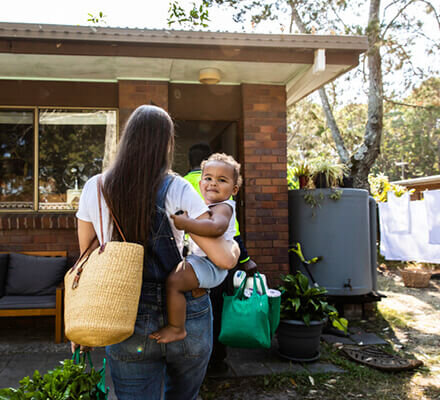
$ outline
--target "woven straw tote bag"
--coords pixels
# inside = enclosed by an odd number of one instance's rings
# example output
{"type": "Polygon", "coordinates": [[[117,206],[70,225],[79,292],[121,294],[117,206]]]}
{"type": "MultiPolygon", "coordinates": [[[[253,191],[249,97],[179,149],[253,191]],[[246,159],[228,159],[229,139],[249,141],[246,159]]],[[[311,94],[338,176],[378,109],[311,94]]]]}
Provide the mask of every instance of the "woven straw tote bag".
{"type": "Polygon", "coordinates": [[[89,254],[90,249],[97,240],[97,236],[93,239],[87,250],[82,254],[76,263],[66,274],[64,279],[65,289],[65,333],[68,339],[78,344],[93,347],[105,346],[121,342],[133,334],[141,290],[142,282],[144,247],[139,244],[126,242],[125,238],[110,209],[110,214],[124,242],[111,241],[104,244],[102,220],[101,199],[101,176],[98,180],[98,196],[101,236],[103,245],[97,248],[89,254]]]}

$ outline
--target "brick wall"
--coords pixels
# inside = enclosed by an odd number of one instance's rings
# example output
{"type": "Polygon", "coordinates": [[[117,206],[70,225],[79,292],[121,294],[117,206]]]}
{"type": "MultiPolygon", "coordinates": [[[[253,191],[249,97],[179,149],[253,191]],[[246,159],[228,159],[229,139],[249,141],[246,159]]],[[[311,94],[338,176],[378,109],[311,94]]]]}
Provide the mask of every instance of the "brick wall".
{"type": "Polygon", "coordinates": [[[77,225],[74,214],[57,214],[53,213],[47,214],[14,214],[2,213],[0,216],[0,251],[14,252],[40,250],[67,250],[70,266],[79,255],[79,249],[76,231],[77,225]]]}
{"type": "Polygon", "coordinates": [[[119,116],[120,133],[122,130],[123,126],[134,109],[141,105],[146,104],[148,105],[153,104],[168,110],[168,82],[157,82],[128,80],[126,81],[122,80],[118,82],[119,116]]]}
{"type": "Polygon", "coordinates": [[[246,244],[249,254],[261,268],[259,269],[271,277],[271,284],[276,284],[281,273],[287,273],[289,269],[288,256],[288,196],[286,180],[287,158],[286,111],[286,95],[284,86],[242,84],[243,117],[243,134],[242,138],[243,146],[242,161],[244,181],[244,207],[246,238],[246,244]]]}

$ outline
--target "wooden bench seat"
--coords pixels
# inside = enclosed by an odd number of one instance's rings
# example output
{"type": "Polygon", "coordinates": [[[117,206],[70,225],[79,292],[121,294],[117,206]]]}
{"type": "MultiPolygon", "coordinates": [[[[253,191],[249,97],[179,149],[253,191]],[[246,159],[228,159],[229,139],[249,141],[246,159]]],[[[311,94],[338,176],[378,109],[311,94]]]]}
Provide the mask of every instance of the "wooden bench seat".
{"type": "MultiPolygon", "coordinates": [[[[55,296],[4,296],[0,298],[0,317],[50,316],[55,316],[55,343],[59,343],[64,339],[63,326],[63,313],[64,291],[63,282],[56,289],[55,296]],[[39,299],[35,298],[42,297],[39,299]]],[[[26,255],[50,257],[67,257],[67,251],[23,251],[17,253],[26,255]]],[[[0,253],[5,254],[9,252],[0,252],[0,253]]]]}

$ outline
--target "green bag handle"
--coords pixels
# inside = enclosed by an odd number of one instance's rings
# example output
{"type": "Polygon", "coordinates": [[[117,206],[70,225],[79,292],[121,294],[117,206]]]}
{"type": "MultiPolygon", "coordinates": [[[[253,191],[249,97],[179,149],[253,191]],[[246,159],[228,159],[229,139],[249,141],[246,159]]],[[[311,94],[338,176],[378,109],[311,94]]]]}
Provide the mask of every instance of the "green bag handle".
{"type": "Polygon", "coordinates": [[[72,354],[72,359],[75,363],[76,364],[85,363],[86,355],[87,353],[87,357],[90,367],[93,368],[93,365],[90,353],[89,351],[83,352],[82,353],[79,346],[75,351],[73,355],[72,354]]]}
{"type": "MultiPolygon", "coordinates": [[[[263,293],[263,295],[266,295],[266,289],[262,278],[258,271],[254,274],[253,279],[253,288],[255,288],[256,289],[252,291],[252,296],[257,296],[257,283],[256,279],[258,276],[263,293]]],[[[244,293],[244,288],[247,281],[250,277],[245,276],[247,277],[243,280],[238,289],[234,295],[234,298],[242,298],[244,293]]]]}
{"type": "MultiPolygon", "coordinates": [[[[105,380],[106,362],[106,358],[103,358],[103,364],[102,368],[98,371],[101,376],[100,382],[98,382],[97,387],[100,390],[102,399],[107,399],[109,389],[106,387],[105,380]]],[[[90,351],[82,352],[82,354],[79,346],[72,356],[72,360],[77,364],[81,363],[85,363],[86,357],[91,368],[94,368],[90,353],[90,351]]]]}

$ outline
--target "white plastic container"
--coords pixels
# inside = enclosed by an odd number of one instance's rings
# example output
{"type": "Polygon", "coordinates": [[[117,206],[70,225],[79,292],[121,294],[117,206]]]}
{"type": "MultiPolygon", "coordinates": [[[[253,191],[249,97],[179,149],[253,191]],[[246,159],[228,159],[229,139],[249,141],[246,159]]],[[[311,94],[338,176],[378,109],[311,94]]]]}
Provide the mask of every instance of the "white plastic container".
{"type": "MultiPolygon", "coordinates": [[[[234,275],[233,282],[234,288],[238,288],[245,278],[246,276],[246,272],[241,270],[237,270],[234,275]]],[[[253,289],[253,277],[252,279],[248,279],[245,286],[245,289],[253,289]]],[[[260,275],[263,281],[264,286],[266,290],[267,293],[268,289],[267,282],[265,275],[260,273],[260,275]]],[[[256,279],[257,283],[257,290],[261,295],[262,291],[260,280],[257,277],[256,279]]]]}
{"type": "MultiPolygon", "coordinates": [[[[281,292],[275,289],[268,289],[267,292],[266,291],[268,297],[277,297],[281,296],[281,292]]],[[[244,295],[245,297],[250,298],[252,294],[253,290],[254,289],[245,289],[244,291],[244,295]]]]}

